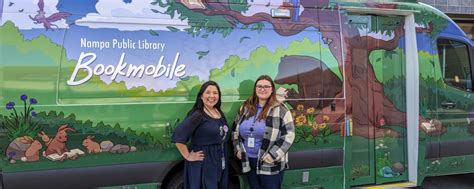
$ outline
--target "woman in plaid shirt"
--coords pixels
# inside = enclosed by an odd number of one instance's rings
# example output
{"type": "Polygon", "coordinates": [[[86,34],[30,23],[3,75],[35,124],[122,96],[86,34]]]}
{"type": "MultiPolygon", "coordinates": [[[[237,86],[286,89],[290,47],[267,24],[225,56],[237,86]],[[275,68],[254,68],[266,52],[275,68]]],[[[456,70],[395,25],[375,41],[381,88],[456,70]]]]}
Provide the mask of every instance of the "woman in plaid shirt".
{"type": "Polygon", "coordinates": [[[235,155],[241,160],[243,172],[247,174],[248,181],[251,189],[258,189],[262,188],[269,189],[273,189],[280,188],[283,180],[283,172],[286,167],[288,162],[287,153],[293,142],[294,138],[294,128],[293,119],[289,110],[281,103],[277,100],[275,86],[273,81],[268,75],[262,75],[257,80],[254,86],[253,93],[242,105],[238,116],[236,116],[235,125],[232,135],[232,139],[235,155]]]}

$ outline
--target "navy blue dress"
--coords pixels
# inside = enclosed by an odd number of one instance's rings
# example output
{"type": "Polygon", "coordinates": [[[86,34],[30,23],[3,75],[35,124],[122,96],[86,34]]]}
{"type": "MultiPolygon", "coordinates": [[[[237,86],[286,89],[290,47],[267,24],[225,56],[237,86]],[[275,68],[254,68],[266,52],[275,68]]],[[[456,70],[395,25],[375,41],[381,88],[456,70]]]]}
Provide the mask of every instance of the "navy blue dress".
{"type": "Polygon", "coordinates": [[[185,161],[184,179],[184,189],[207,189],[228,188],[228,159],[226,159],[228,152],[227,140],[229,136],[228,127],[225,117],[218,119],[211,118],[206,113],[201,110],[197,110],[185,118],[185,119],[174,131],[172,138],[173,143],[178,143],[187,144],[189,140],[191,141],[188,145],[189,151],[203,151],[204,157],[204,161],[185,161]]]}

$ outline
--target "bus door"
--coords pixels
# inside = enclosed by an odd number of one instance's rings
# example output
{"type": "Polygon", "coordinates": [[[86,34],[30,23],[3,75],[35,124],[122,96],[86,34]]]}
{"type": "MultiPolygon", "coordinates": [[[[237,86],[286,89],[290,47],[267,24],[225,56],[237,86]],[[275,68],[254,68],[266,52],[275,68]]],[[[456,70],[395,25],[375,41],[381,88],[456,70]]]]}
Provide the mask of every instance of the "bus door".
{"type": "Polygon", "coordinates": [[[349,28],[345,32],[346,42],[352,50],[349,59],[345,61],[351,65],[346,73],[350,77],[349,86],[350,90],[348,106],[348,115],[352,120],[352,139],[351,166],[352,185],[375,184],[404,181],[408,180],[407,167],[406,120],[406,92],[405,65],[403,32],[403,17],[395,17],[367,15],[350,15],[348,20],[349,28]]]}

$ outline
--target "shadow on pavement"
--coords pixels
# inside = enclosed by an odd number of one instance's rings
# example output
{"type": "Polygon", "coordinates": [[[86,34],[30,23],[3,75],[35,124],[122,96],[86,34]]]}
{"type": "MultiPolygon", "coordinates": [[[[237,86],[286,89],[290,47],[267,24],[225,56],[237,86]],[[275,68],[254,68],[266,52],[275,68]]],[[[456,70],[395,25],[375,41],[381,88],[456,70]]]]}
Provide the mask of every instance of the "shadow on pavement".
{"type": "Polygon", "coordinates": [[[461,174],[457,175],[443,176],[433,177],[429,177],[425,178],[425,179],[422,186],[418,187],[415,188],[420,189],[474,189],[474,174],[461,174]]]}

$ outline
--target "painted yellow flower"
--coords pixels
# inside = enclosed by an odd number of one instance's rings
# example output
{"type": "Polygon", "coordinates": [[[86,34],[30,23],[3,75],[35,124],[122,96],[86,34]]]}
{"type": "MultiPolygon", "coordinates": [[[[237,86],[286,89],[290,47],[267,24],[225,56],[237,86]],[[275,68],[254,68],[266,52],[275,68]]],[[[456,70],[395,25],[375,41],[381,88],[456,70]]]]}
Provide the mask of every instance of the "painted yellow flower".
{"type": "Polygon", "coordinates": [[[312,125],[312,129],[314,130],[318,129],[319,125],[315,123],[312,125]]]}
{"type": "Polygon", "coordinates": [[[300,126],[304,124],[305,122],[306,124],[306,115],[305,117],[302,113],[301,115],[296,117],[295,121],[298,126],[300,126]]]}
{"type": "Polygon", "coordinates": [[[326,122],[328,122],[330,120],[329,116],[325,115],[323,117],[323,121],[326,122]]]}
{"type": "Polygon", "coordinates": [[[320,130],[321,129],[325,129],[327,127],[326,123],[323,123],[319,125],[320,130]]]}
{"type": "Polygon", "coordinates": [[[308,114],[311,114],[315,112],[315,108],[313,107],[309,108],[306,110],[307,115],[308,114]]]}
{"type": "Polygon", "coordinates": [[[297,110],[300,111],[304,110],[304,105],[301,105],[301,104],[297,106],[297,110]]]}
{"type": "Polygon", "coordinates": [[[313,126],[317,124],[313,121],[307,120],[307,122],[308,126],[312,127],[313,126]]]}

